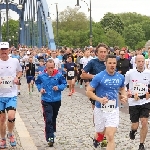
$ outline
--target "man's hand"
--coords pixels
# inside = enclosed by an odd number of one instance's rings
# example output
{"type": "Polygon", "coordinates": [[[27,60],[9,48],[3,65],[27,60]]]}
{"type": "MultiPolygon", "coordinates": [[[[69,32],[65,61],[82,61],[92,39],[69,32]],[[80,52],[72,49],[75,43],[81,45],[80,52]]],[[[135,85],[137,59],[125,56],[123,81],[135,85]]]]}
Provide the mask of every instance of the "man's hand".
{"type": "Polygon", "coordinates": [[[29,67],[26,67],[26,70],[29,70],[29,67]]]}
{"type": "Polygon", "coordinates": [[[132,96],[132,94],[128,89],[127,94],[128,98],[131,98],[132,96]]]}
{"type": "Polygon", "coordinates": [[[105,105],[108,101],[107,97],[103,97],[102,99],[101,97],[99,101],[100,103],[105,105]]]}
{"type": "Polygon", "coordinates": [[[59,89],[57,88],[59,87],[55,86],[54,85],[53,90],[57,91],[59,89]]]}
{"type": "Polygon", "coordinates": [[[128,98],[126,96],[122,95],[120,95],[120,100],[122,104],[123,102],[123,104],[127,102],[128,98]]]}
{"type": "Polygon", "coordinates": [[[18,77],[15,77],[13,83],[14,81],[14,84],[18,85],[19,84],[19,80],[18,77]]]}
{"type": "Polygon", "coordinates": [[[42,94],[46,93],[45,89],[42,88],[40,91],[41,95],[42,94]]]}

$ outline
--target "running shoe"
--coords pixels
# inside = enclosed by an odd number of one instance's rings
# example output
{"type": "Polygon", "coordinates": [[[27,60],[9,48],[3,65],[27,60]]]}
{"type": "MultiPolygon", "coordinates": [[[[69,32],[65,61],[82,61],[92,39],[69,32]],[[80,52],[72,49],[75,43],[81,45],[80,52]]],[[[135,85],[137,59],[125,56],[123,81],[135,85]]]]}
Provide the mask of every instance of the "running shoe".
{"type": "Polygon", "coordinates": [[[100,145],[100,141],[99,143],[94,137],[93,142],[93,146],[96,148],[100,145]]]}
{"type": "Polygon", "coordinates": [[[142,145],[139,145],[139,149],[137,150],[145,150],[144,145],[140,146],[142,145]]]}
{"type": "Polygon", "coordinates": [[[130,131],[129,136],[131,140],[134,140],[135,138],[136,132],[134,132],[130,131]]]}
{"type": "Polygon", "coordinates": [[[101,147],[105,148],[106,146],[107,148],[107,141],[105,136],[101,143],[101,147]]]}
{"type": "Polygon", "coordinates": [[[82,84],[81,86],[80,84],[80,88],[83,88],[82,84]]]}
{"type": "Polygon", "coordinates": [[[14,136],[13,135],[9,135],[9,133],[7,136],[10,141],[10,145],[13,147],[17,146],[16,145],[16,141],[14,136]]]}
{"type": "Polygon", "coordinates": [[[0,149],[5,149],[6,147],[6,139],[1,139],[0,142],[0,149]]]}
{"type": "Polygon", "coordinates": [[[72,92],[71,92],[67,95],[70,96],[72,95],[72,92]]]}
{"type": "Polygon", "coordinates": [[[54,142],[54,138],[50,138],[49,137],[48,142],[49,147],[53,147],[54,142]]]}

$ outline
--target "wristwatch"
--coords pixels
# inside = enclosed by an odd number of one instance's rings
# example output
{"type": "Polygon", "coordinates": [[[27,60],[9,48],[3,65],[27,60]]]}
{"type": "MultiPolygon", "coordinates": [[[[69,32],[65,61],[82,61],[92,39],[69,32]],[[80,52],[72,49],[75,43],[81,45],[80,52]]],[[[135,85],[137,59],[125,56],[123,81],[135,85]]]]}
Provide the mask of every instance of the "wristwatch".
{"type": "Polygon", "coordinates": [[[19,78],[21,77],[17,76],[18,79],[21,79],[19,78]]]}

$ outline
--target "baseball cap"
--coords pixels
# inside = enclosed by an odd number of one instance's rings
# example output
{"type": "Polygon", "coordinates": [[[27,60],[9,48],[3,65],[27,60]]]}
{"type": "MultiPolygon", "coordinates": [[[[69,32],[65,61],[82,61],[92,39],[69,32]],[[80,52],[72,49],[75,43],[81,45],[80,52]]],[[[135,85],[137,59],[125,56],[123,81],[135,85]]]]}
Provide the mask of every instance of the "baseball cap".
{"type": "Polygon", "coordinates": [[[0,42],[0,49],[8,49],[9,47],[9,43],[7,42],[0,42]]]}

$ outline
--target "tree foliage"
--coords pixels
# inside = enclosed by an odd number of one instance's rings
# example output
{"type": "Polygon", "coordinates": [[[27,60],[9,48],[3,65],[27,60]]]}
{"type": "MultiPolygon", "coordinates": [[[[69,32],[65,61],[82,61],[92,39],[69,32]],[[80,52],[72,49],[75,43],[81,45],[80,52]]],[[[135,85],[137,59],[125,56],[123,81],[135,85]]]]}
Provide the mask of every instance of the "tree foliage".
{"type": "Polygon", "coordinates": [[[17,45],[18,41],[18,33],[19,25],[19,21],[14,20],[10,19],[8,22],[9,28],[9,36],[7,40],[7,27],[6,22],[3,23],[2,28],[2,40],[4,41],[8,41],[8,39],[11,39],[11,44],[13,44],[17,45]],[[14,36],[14,44],[13,41],[13,37],[11,36],[14,36]]]}
{"type": "Polygon", "coordinates": [[[142,28],[142,25],[140,24],[131,24],[133,25],[129,25],[129,26],[125,28],[124,33],[125,41],[128,46],[134,49],[135,49],[136,45],[140,42],[144,40],[145,40],[145,34],[142,28]]]}
{"type": "Polygon", "coordinates": [[[113,46],[113,47],[117,45],[121,47],[125,46],[125,41],[123,37],[117,32],[114,30],[111,29],[107,31],[106,34],[107,39],[107,43],[109,46],[113,46]]]}
{"type": "Polygon", "coordinates": [[[118,15],[108,12],[110,13],[105,14],[105,16],[103,18],[100,22],[102,25],[102,26],[105,30],[106,31],[110,30],[110,29],[114,30],[119,33],[123,33],[122,32],[124,28],[124,25],[120,17],[118,15]]]}
{"type": "MultiPolygon", "coordinates": [[[[103,42],[107,44],[111,47],[116,45],[122,47],[127,46],[131,48],[132,49],[136,49],[144,46],[146,42],[146,41],[150,40],[150,17],[135,13],[127,12],[129,13],[121,13],[117,14],[109,13],[105,14],[103,18],[98,22],[94,22],[92,19],[92,45],[96,47],[98,43],[103,42]]],[[[84,47],[89,45],[90,35],[90,20],[86,15],[85,13],[81,12],[80,12],[78,8],[73,8],[67,7],[64,11],[60,12],[59,16],[58,29],[58,33],[59,37],[57,42],[57,23],[55,19],[53,22],[53,27],[54,35],[56,43],[58,42],[60,47],[61,46],[65,46],[64,45],[72,47],[84,47]]],[[[16,33],[19,29],[19,21],[11,20],[9,20],[9,38],[15,37],[14,39],[14,43],[18,43],[18,36],[16,33]]],[[[6,23],[2,26],[2,36],[4,41],[7,40],[6,23]]],[[[34,26],[34,32],[37,33],[37,28],[38,27],[34,26]]]]}

